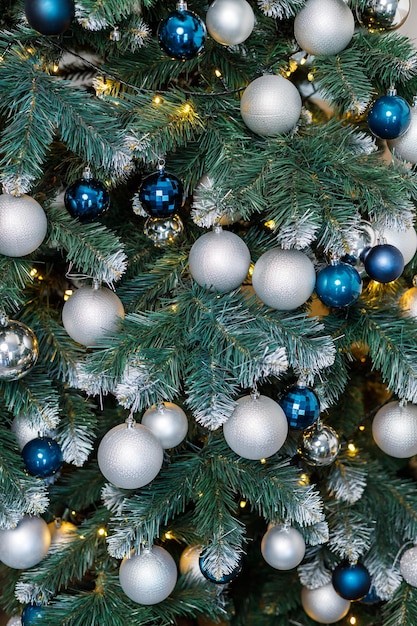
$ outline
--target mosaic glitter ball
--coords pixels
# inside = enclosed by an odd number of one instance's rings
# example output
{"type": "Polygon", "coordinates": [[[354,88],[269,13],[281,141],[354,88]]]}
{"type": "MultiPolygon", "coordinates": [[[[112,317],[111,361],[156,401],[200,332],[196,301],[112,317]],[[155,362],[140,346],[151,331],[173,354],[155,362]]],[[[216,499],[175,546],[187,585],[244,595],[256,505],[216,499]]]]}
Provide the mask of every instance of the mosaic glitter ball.
{"type": "Polygon", "coordinates": [[[139,199],[146,213],[151,217],[164,218],[169,217],[180,209],[183,203],[183,199],[184,191],[182,183],[176,176],[165,172],[162,168],[161,170],[146,177],[143,181],[139,189],[139,199]]]}
{"type": "Polygon", "coordinates": [[[306,386],[299,384],[289,388],[281,399],[279,403],[283,410],[287,418],[289,427],[296,430],[303,430],[312,425],[318,419],[320,412],[320,406],[318,398],[312,389],[306,386]]]}

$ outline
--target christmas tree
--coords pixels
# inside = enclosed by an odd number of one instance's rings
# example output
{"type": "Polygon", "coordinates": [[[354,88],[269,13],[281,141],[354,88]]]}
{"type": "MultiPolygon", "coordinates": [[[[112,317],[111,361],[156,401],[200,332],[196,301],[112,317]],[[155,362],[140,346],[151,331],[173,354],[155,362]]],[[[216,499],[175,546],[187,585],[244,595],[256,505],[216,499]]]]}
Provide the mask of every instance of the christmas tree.
{"type": "Polygon", "coordinates": [[[332,623],[383,626],[417,625],[417,500],[415,456],[417,449],[417,237],[414,225],[417,197],[417,50],[401,28],[411,12],[407,0],[387,4],[376,0],[224,0],[162,3],[155,0],[30,0],[2,4],[0,40],[0,295],[0,575],[3,624],[86,626],[156,625],[201,626],[308,626],[332,623]]]}

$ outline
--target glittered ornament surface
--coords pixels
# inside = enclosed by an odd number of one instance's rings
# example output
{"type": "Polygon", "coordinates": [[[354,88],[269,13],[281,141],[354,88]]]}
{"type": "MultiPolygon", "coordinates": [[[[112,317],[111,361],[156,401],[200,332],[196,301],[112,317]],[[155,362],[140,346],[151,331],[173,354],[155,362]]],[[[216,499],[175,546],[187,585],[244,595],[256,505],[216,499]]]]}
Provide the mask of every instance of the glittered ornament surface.
{"type": "Polygon", "coordinates": [[[281,525],[283,526],[273,526],[267,530],[262,539],[261,544],[261,553],[266,562],[272,567],[279,570],[289,570],[298,566],[304,558],[306,546],[302,534],[296,529],[289,526],[281,525]]]}
{"type": "Polygon", "coordinates": [[[43,626],[45,619],[45,607],[41,605],[31,604],[27,604],[23,610],[21,618],[21,622],[22,626],[43,626]]]}
{"type": "Polygon", "coordinates": [[[61,448],[57,441],[49,437],[38,437],[29,441],[24,447],[22,451],[22,457],[27,471],[30,475],[43,478],[53,475],[61,469],[63,457],[61,448]]]}
{"type": "Polygon", "coordinates": [[[49,549],[51,541],[51,536],[46,522],[40,517],[25,515],[19,523],[16,528],[10,529],[0,530],[0,561],[11,568],[18,569],[27,569],[39,563],[46,555],[49,549]]]}
{"type": "Polygon", "coordinates": [[[339,564],[334,570],[332,576],[332,583],[335,590],[342,598],[351,601],[357,601],[364,597],[369,591],[371,584],[371,577],[366,567],[360,563],[351,563],[346,561],[339,564]]]}
{"type": "Polygon", "coordinates": [[[165,450],[177,446],[183,441],[187,434],[188,428],[188,420],[186,415],[182,409],[177,405],[171,402],[164,402],[157,406],[153,406],[146,410],[142,418],[141,423],[145,426],[149,428],[158,439],[165,450]]]}
{"type": "Polygon", "coordinates": [[[255,18],[253,10],[250,4],[245,0],[214,0],[207,12],[205,20],[207,29],[211,37],[221,44],[227,46],[232,46],[243,42],[251,35],[255,22],[255,18]]]}
{"type": "Polygon", "coordinates": [[[404,267],[404,257],[398,248],[389,244],[380,244],[371,248],[366,254],[364,261],[364,268],[369,277],[376,281],[384,284],[397,279],[402,274],[404,267]]]}
{"type": "Polygon", "coordinates": [[[417,454],[417,406],[413,404],[409,403],[403,406],[397,401],[392,401],[380,408],[375,415],[372,425],[372,433],[375,443],[382,451],[391,456],[397,458],[408,458],[417,454]]]}
{"type": "Polygon", "coordinates": [[[318,419],[320,412],[320,406],[318,398],[312,389],[304,385],[294,385],[287,390],[280,400],[279,403],[285,414],[290,428],[298,430],[303,430],[311,425],[318,419]]]}
{"type": "Polygon", "coordinates": [[[145,550],[139,555],[132,555],[124,558],[119,569],[119,578],[120,584],[124,592],[130,599],[139,604],[148,605],[153,605],[163,601],[170,595],[176,585],[177,577],[177,568],[174,560],[167,550],[158,546],[153,546],[150,550],[145,550]]]}
{"type": "Polygon", "coordinates": [[[340,448],[340,443],[339,438],[335,430],[328,426],[320,424],[317,422],[302,433],[301,439],[298,445],[298,452],[304,461],[310,465],[321,467],[329,465],[335,460],[338,455],[340,448]]]}
{"type": "Polygon", "coordinates": [[[395,94],[393,95],[389,94],[380,97],[374,102],[369,111],[368,116],[368,126],[370,130],[376,137],[389,140],[398,138],[404,134],[410,126],[411,120],[411,110],[409,104],[401,97],[395,94]]]}
{"type": "Polygon", "coordinates": [[[414,587],[417,587],[417,547],[414,546],[403,553],[400,560],[400,571],[402,576],[406,583],[414,587]]]}
{"type": "Polygon", "coordinates": [[[175,59],[186,60],[190,59],[198,55],[203,49],[206,38],[206,27],[204,23],[198,15],[191,11],[186,9],[173,11],[159,23],[157,35],[160,47],[167,55],[175,59]]]}
{"type": "Polygon", "coordinates": [[[64,203],[67,210],[71,216],[78,219],[82,222],[91,222],[105,214],[110,206],[110,197],[105,185],[101,182],[93,178],[83,178],[71,184],[66,190],[64,197],[64,203]]]}
{"type": "Polygon", "coordinates": [[[35,335],[32,330],[22,323],[14,320],[5,320],[3,326],[0,322],[0,380],[16,380],[26,375],[32,368],[36,364],[38,356],[38,343],[35,335]]]}
{"type": "Polygon", "coordinates": [[[388,141],[388,146],[395,155],[413,164],[417,164],[417,105],[416,103],[411,108],[411,116],[410,123],[406,131],[399,137],[388,141]]]}
{"type": "Polygon", "coordinates": [[[350,42],[354,33],[355,24],[352,12],[347,4],[342,0],[307,0],[300,12],[296,15],[294,23],[294,35],[300,47],[306,52],[312,55],[335,55],[345,49],[350,42]]]}
{"type": "Polygon", "coordinates": [[[21,257],[29,254],[36,250],[42,243],[45,238],[47,231],[47,219],[44,211],[40,204],[33,198],[27,195],[15,196],[4,193],[0,195],[0,254],[12,257],[21,257]]]}
{"type": "Polygon", "coordinates": [[[358,299],[362,291],[362,281],[358,272],[353,266],[345,263],[335,263],[321,270],[317,275],[315,289],[317,295],[322,302],[330,307],[341,308],[350,305],[358,299]]]}
{"type": "Polygon", "coordinates": [[[139,199],[145,212],[150,216],[156,218],[166,218],[179,211],[183,203],[184,197],[184,189],[182,183],[179,178],[162,169],[146,177],[141,184],[139,190],[139,199]]]}
{"type": "Polygon", "coordinates": [[[70,27],[75,11],[74,0],[25,0],[25,14],[28,21],[32,28],[45,35],[58,35],[66,31],[70,27]]]}
{"type": "Polygon", "coordinates": [[[335,590],[332,584],[329,583],[316,589],[310,589],[303,587],[301,594],[301,601],[304,610],[310,618],[321,624],[332,624],[340,620],[348,614],[351,603],[340,596],[335,590]]]}

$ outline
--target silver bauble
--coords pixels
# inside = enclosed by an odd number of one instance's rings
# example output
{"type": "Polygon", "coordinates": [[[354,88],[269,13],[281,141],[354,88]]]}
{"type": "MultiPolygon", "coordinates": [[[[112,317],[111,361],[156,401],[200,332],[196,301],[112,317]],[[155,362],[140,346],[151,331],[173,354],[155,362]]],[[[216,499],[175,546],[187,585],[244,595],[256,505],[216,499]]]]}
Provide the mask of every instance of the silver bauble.
{"type": "Polygon", "coordinates": [[[405,316],[413,318],[417,320],[417,287],[412,287],[406,291],[401,297],[399,301],[399,307],[404,311],[405,316]]]}
{"type": "Polygon", "coordinates": [[[338,435],[334,429],[317,422],[303,432],[298,447],[298,452],[304,461],[310,465],[320,467],[330,465],[336,458],[340,449],[340,443],[338,435]]]}
{"type": "Polygon", "coordinates": [[[417,587],[417,546],[411,548],[404,552],[400,560],[400,572],[405,582],[414,587],[417,587]]]}
{"type": "Polygon", "coordinates": [[[24,446],[30,441],[40,436],[54,436],[54,432],[50,429],[35,427],[25,415],[18,415],[12,420],[11,429],[15,436],[20,450],[23,450],[24,446]]]}
{"type": "Polygon", "coordinates": [[[302,102],[298,89],[287,79],[280,75],[263,75],[250,83],[243,93],[241,100],[240,109],[242,118],[247,127],[256,134],[263,136],[275,136],[289,132],[295,127],[301,114],[302,102]]]}
{"type": "Polygon", "coordinates": [[[410,11],[410,0],[368,0],[367,5],[361,7],[357,4],[356,12],[359,23],[371,32],[376,32],[390,30],[394,30],[400,27],[406,20],[410,11]]]}
{"type": "Polygon", "coordinates": [[[39,563],[46,555],[49,549],[51,541],[51,536],[47,524],[43,518],[34,516],[34,517],[25,515],[15,529],[0,530],[0,561],[9,567],[16,569],[27,569],[39,563]]]}
{"type": "Polygon", "coordinates": [[[294,33],[296,41],[304,51],[312,55],[335,55],[342,51],[350,42],[354,33],[355,24],[353,13],[344,0],[308,0],[295,18],[294,25],[294,33]]]}
{"type": "Polygon", "coordinates": [[[182,409],[177,405],[171,402],[165,402],[156,406],[154,405],[145,411],[142,418],[141,423],[150,429],[160,442],[164,449],[172,448],[179,445],[184,439],[188,431],[188,420],[186,415],[182,409]]]}
{"type": "Polygon", "coordinates": [[[15,196],[8,194],[0,194],[0,254],[12,257],[21,257],[29,254],[38,248],[42,243],[45,238],[47,230],[47,219],[44,211],[40,204],[34,199],[27,195],[15,196]]]}
{"type": "Polygon", "coordinates": [[[305,303],[311,296],[315,286],[316,276],[313,264],[303,252],[292,249],[288,250],[277,248],[273,248],[262,255],[255,264],[252,278],[252,282],[255,293],[266,305],[279,310],[293,310],[305,303]]]}
{"type": "Polygon", "coordinates": [[[22,624],[21,617],[19,616],[14,616],[9,619],[6,625],[7,626],[21,626],[22,624]]]}
{"type": "Polygon", "coordinates": [[[163,459],[163,449],[159,441],[147,427],[140,424],[129,422],[115,426],[104,436],[99,445],[97,457],[99,468],[106,479],[117,487],[127,489],[137,489],[146,485],[156,477],[162,467],[163,459]]]}
{"type": "Polygon", "coordinates": [[[32,330],[22,323],[14,320],[6,320],[3,325],[0,321],[0,380],[5,380],[7,381],[16,380],[26,375],[36,363],[38,356],[38,343],[35,335],[32,330]]]}
{"type": "MultiPolygon", "coordinates": [[[[417,234],[413,225],[405,230],[399,230],[387,228],[378,229],[378,234],[385,242],[398,248],[403,255],[405,265],[411,261],[417,250],[417,234]]],[[[416,136],[416,143],[417,141],[417,134],[416,136]]]]}
{"type": "Polygon", "coordinates": [[[200,564],[199,564],[201,553],[204,548],[200,545],[195,545],[186,547],[181,554],[179,562],[179,570],[182,575],[188,574],[194,579],[201,581],[205,581],[207,580],[204,576],[201,571],[200,564]]]}
{"type": "Polygon", "coordinates": [[[205,21],[207,29],[211,37],[221,44],[227,46],[231,46],[239,44],[246,40],[252,32],[255,22],[255,18],[253,10],[249,3],[245,0],[214,0],[207,12],[205,21]]]}
{"type": "Polygon", "coordinates": [[[310,589],[303,587],[301,594],[301,602],[304,610],[310,618],[322,624],[332,624],[340,620],[348,614],[351,603],[340,596],[335,590],[332,584],[329,583],[316,589],[310,589]]]}
{"type": "Polygon", "coordinates": [[[237,400],[237,404],[232,414],[223,426],[223,433],[228,446],[237,454],[245,459],[259,460],[270,457],[277,452],[285,442],[288,432],[288,422],[284,412],[277,402],[266,396],[253,394],[249,396],[245,396],[237,400]]]}
{"type": "Polygon", "coordinates": [[[158,247],[164,247],[174,242],[183,231],[184,228],[183,223],[179,216],[174,214],[173,216],[159,218],[155,217],[148,217],[144,226],[144,232],[153,242],[158,247]]]}
{"type": "Polygon", "coordinates": [[[145,605],[152,605],[163,601],[170,595],[176,585],[177,577],[177,568],[174,559],[164,548],[157,546],[153,546],[150,550],[145,550],[139,555],[134,555],[124,558],[120,566],[119,573],[119,578],[120,584],[125,594],[132,600],[137,603],[145,605]]]}
{"type": "Polygon", "coordinates": [[[118,296],[108,288],[100,286],[83,286],[75,291],[65,303],[62,312],[62,320],[64,328],[73,340],[85,346],[95,346],[103,336],[116,330],[120,322],[124,317],[124,308],[118,296]]]}
{"type": "Polygon", "coordinates": [[[387,141],[389,149],[394,152],[395,155],[413,164],[417,164],[417,105],[415,104],[411,108],[411,121],[409,126],[405,133],[404,133],[399,137],[395,139],[387,141]]]}
{"type": "Polygon", "coordinates": [[[223,230],[220,226],[216,226],[213,230],[201,236],[192,246],[189,256],[189,269],[192,277],[199,285],[204,286],[211,291],[227,292],[239,287],[247,276],[250,264],[250,253],[248,247],[242,239],[232,232],[223,230]]]}
{"type": "Polygon", "coordinates": [[[392,401],[385,405],[377,411],[372,424],[372,434],[375,442],[380,449],[390,456],[397,458],[407,458],[417,454],[417,406],[413,404],[409,403],[403,406],[397,401],[392,401]]]}
{"type": "Polygon", "coordinates": [[[298,566],[304,558],[306,546],[302,534],[296,529],[285,525],[280,526],[272,526],[267,530],[262,539],[261,546],[261,553],[266,562],[272,567],[279,570],[289,570],[298,566]]]}

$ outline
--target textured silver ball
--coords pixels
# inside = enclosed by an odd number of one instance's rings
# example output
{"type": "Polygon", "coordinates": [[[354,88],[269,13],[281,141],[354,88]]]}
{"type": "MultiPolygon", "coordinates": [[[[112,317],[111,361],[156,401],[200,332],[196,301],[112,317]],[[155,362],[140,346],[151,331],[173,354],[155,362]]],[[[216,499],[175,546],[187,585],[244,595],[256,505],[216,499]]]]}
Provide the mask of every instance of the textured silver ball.
{"type": "Polygon", "coordinates": [[[171,402],[164,402],[157,406],[154,405],[145,411],[142,418],[141,423],[150,429],[160,442],[164,449],[168,449],[177,446],[183,441],[187,434],[188,430],[188,420],[186,415],[182,409],[177,405],[171,402]]]}
{"type": "Polygon", "coordinates": [[[348,614],[351,603],[338,595],[331,582],[319,588],[313,589],[303,588],[301,592],[301,602],[304,610],[310,618],[322,624],[332,624],[340,620],[348,614]]]}
{"type": "Polygon", "coordinates": [[[224,230],[220,227],[215,227],[213,230],[201,236],[192,246],[189,256],[189,269],[192,277],[199,285],[204,286],[211,291],[227,292],[239,287],[247,276],[250,264],[250,252],[244,241],[234,233],[224,230]]]}
{"type": "Polygon", "coordinates": [[[316,275],[313,264],[307,256],[300,251],[292,249],[288,250],[273,248],[262,255],[255,264],[252,279],[252,283],[255,293],[266,305],[279,310],[293,310],[305,303],[311,296],[315,287],[316,275]]]}
{"type": "Polygon", "coordinates": [[[35,335],[32,330],[22,323],[14,320],[7,320],[3,326],[0,322],[0,380],[10,381],[19,379],[27,374],[35,364],[38,357],[38,343],[35,335]]]}
{"type": "MultiPolygon", "coordinates": [[[[385,242],[398,248],[403,255],[405,265],[411,261],[417,250],[417,234],[413,225],[405,230],[398,231],[398,230],[386,228],[380,229],[378,232],[380,236],[385,242]]],[[[416,142],[417,140],[417,134],[416,136],[416,142]]]]}
{"type": "Polygon", "coordinates": [[[154,546],[149,550],[145,550],[139,555],[134,555],[124,558],[120,566],[119,573],[119,578],[120,584],[124,592],[130,599],[139,604],[148,605],[153,605],[163,601],[170,595],[176,585],[177,577],[177,568],[174,559],[164,548],[158,546],[154,546]]]}
{"type": "Polygon", "coordinates": [[[116,294],[106,287],[84,286],[75,291],[65,303],[62,312],[62,320],[64,328],[73,340],[85,346],[94,346],[107,334],[117,330],[120,320],[124,318],[124,307],[116,294]]]}
{"type": "Polygon", "coordinates": [[[42,243],[45,238],[47,230],[47,219],[44,211],[40,204],[34,199],[28,195],[16,196],[8,194],[0,194],[0,254],[12,257],[21,257],[29,254],[38,248],[42,243]]]}
{"type": "Polygon", "coordinates": [[[179,562],[179,570],[182,575],[188,574],[194,579],[201,581],[205,581],[207,580],[202,573],[201,570],[199,561],[203,548],[201,545],[195,545],[185,548],[181,554],[179,562]]]}
{"type": "Polygon", "coordinates": [[[404,580],[410,585],[417,588],[417,547],[413,547],[404,552],[400,560],[400,572],[404,580]]]}
{"type": "Polygon", "coordinates": [[[242,94],[240,109],[242,118],[247,127],[256,134],[263,136],[275,136],[289,132],[295,127],[300,117],[302,106],[301,96],[297,88],[287,79],[280,75],[264,75],[251,82],[242,94]]]}
{"type": "Polygon", "coordinates": [[[288,432],[288,421],[282,408],[273,400],[266,396],[249,395],[237,400],[237,405],[232,414],[223,426],[223,434],[228,445],[235,453],[244,458],[254,460],[259,460],[270,457],[277,452],[285,442],[288,432]]]}
{"type": "Polygon", "coordinates": [[[41,429],[33,425],[25,415],[18,415],[12,420],[11,429],[15,436],[20,450],[23,450],[24,446],[30,441],[40,436],[54,436],[54,431],[44,428],[41,429]]]}
{"type": "Polygon", "coordinates": [[[163,449],[159,441],[147,427],[133,422],[134,423],[120,424],[113,428],[104,436],[99,445],[97,457],[99,469],[106,479],[117,487],[127,489],[137,489],[146,485],[156,477],[162,467],[163,459],[163,449]]]}
{"type": "Polygon", "coordinates": [[[339,438],[335,430],[328,426],[322,425],[317,422],[303,432],[298,448],[298,452],[306,463],[313,466],[326,466],[331,464],[336,458],[340,450],[340,443],[339,438]]]}
{"type": "Polygon", "coordinates": [[[280,570],[289,570],[298,566],[304,558],[306,546],[303,536],[297,529],[287,526],[273,526],[267,530],[262,539],[261,546],[261,552],[264,559],[271,567],[280,570]]]}
{"type": "Polygon", "coordinates": [[[214,0],[207,12],[205,21],[207,29],[212,38],[222,45],[231,46],[239,44],[246,40],[252,32],[255,22],[255,18],[253,10],[249,3],[245,0],[214,0]]]}
{"type": "Polygon", "coordinates": [[[417,287],[412,287],[406,291],[401,297],[399,301],[399,305],[402,310],[406,316],[417,319],[417,287]]]}
{"type": "Polygon", "coordinates": [[[353,36],[355,25],[353,13],[344,0],[308,0],[295,18],[294,25],[294,33],[296,41],[304,51],[312,55],[321,55],[328,56],[337,54],[347,47],[353,36]]]}
{"type": "Polygon", "coordinates": [[[19,616],[14,616],[9,619],[6,625],[7,626],[21,626],[22,624],[21,617],[19,616]]]}
{"type": "Polygon", "coordinates": [[[411,106],[411,122],[406,132],[399,137],[395,139],[387,141],[389,149],[396,155],[413,164],[417,164],[417,106],[411,106]]]}
{"type": "Polygon", "coordinates": [[[417,454],[417,406],[410,403],[403,406],[397,401],[392,401],[377,411],[372,424],[372,434],[375,442],[380,449],[390,456],[397,458],[407,458],[417,454]]]}
{"type": "Polygon", "coordinates": [[[43,518],[39,517],[24,516],[15,529],[0,530],[0,561],[9,567],[16,569],[27,569],[39,563],[46,555],[49,549],[51,541],[51,536],[47,524],[43,518]]]}

